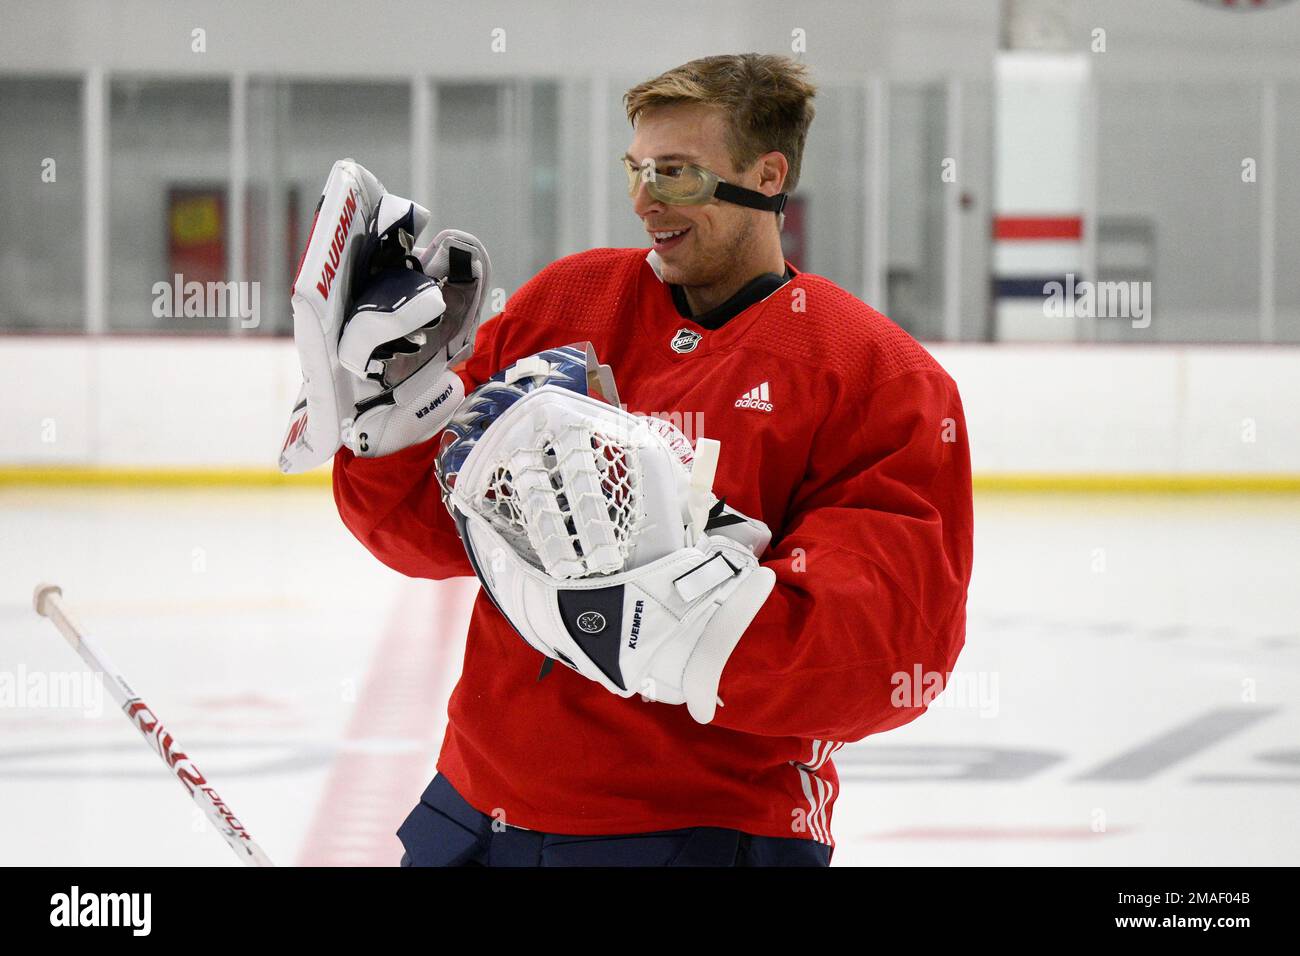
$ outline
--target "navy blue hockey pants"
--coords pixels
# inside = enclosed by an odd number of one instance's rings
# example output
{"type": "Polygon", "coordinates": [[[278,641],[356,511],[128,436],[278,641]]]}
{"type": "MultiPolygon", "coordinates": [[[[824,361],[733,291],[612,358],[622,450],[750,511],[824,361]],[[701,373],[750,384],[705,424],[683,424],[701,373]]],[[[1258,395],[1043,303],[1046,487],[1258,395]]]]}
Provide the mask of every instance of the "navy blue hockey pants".
{"type": "Polygon", "coordinates": [[[397,833],[406,851],[401,860],[401,866],[723,866],[829,866],[831,847],[811,840],[755,836],[731,829],[700,827],[634,834],[581,836],[553,834],[493,825],[493,818],[470,807],[444,777],[436,775],[397,833]]]}

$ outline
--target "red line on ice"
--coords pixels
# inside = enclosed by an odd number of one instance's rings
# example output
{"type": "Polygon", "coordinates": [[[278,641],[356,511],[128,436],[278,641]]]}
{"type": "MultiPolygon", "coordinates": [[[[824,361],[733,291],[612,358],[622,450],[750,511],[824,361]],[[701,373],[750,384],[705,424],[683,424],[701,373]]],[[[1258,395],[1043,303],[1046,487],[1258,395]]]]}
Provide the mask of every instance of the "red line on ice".
{"type": "Polygon", "coordinates": [[[479,583],[471,577],[438,582],[409,580],[403,583],[371,665],[296,862],[301,866],[397,866],[403,851],[395,833],[432,776],[446,717],[447,700],[460,668],[454,654],[459,649],[479,583]]]}

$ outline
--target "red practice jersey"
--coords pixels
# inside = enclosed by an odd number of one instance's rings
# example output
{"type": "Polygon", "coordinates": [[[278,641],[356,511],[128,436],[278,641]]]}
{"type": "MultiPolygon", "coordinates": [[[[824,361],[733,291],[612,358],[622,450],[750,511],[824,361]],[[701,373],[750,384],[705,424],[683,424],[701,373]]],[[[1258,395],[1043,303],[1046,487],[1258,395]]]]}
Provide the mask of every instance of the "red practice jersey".
{"type": "MultiPolygon", "coordinates": [[[[842,745],[916,719],[930,699],[913,682],[949,673],[964,642],[966,593],[972,566],[973,519],[968,445],[958,389],[938,363],[898,326],[825,278],[802,273],[712,331],[682,317],[643,249],[598,249],[559,260],[534,277],[479,331],[474,356],[460,372],[468,391],[514,360],[554,347],[589,340],[612,373],[627,411],[669,418],[694,442],[703,434],[722,443],[713,493],[771,528],[774,538],[761,563],[775,571],[778,583],[725,666],[715,721],[701,726],[682,707],[617,696],[565,667],[538,679],[542,657],[520,638],[480,589],[470,624],[462,675],[452,695],[438,769],[474,808],[526,829],[567,834],[616,834],[710,825],[764,836],[809,838],[831,845],[831,810],[840,785],[830,755],[842,745]]],[[[334,461],[334,493],[344,524],[382,562],[409,576],[439,579],[473,573],[434,477],[435,439],[386,457],[362,460],[343,448],[334,461]]]]}

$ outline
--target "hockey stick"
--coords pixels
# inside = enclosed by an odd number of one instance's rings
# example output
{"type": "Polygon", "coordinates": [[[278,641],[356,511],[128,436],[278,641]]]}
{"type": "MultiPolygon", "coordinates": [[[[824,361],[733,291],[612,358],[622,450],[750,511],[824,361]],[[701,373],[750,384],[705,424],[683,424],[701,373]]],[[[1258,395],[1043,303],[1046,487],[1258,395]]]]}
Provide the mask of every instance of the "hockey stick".
{"type": "Polygon", "coordinates": [[[690,483],[688,493],[688,510],[695,533],[693,543],[697,543],[704,534],[710,508],[710,498],[720,453],[720,441],[701,436],[697,439],[691,470],[690,483]]]}
{"type": "Polygon", "coordinates": [[[50,619],[89,667],[107,677],[110,694],[152,749],[160,756],[233,850],[247,866],[268,866],[274,865],[187,755],[178,748],[176,742],[160,721],[101,652],[88,639],[67,613],[61,601],[61,587],[43,583],[36,587],[33,597],[35,612],[50,619]]]}

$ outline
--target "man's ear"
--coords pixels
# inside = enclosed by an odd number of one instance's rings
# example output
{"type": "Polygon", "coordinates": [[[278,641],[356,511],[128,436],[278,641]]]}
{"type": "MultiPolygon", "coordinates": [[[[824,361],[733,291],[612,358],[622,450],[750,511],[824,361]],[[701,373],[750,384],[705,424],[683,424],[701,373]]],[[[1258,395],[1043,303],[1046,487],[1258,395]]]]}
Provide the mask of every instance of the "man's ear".
{"type": "Polygon", "coordinates": [[[757,158],[757,169],[759,176],[759,182],[756,189],[766,195],[775,195],[783,191],[789,170],[789,163],[784,154],[778,151],[770,151],[757,158]]]}

